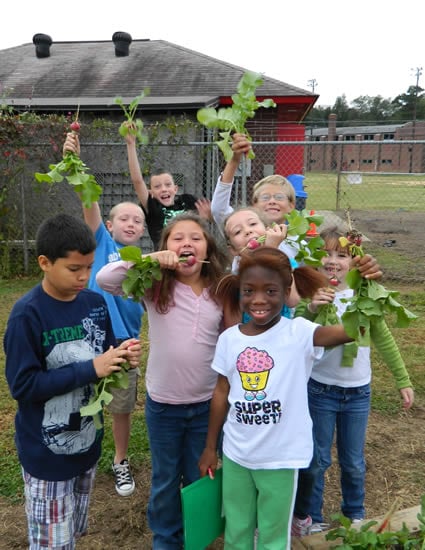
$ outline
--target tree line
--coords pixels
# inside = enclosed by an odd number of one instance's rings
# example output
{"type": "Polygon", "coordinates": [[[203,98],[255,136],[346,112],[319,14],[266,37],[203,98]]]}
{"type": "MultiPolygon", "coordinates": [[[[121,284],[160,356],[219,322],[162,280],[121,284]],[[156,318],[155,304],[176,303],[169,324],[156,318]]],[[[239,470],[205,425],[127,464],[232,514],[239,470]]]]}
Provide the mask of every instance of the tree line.
{"type": "Polygon", "coordinates": [[[425,120],[425,93],[424,89],[418,86],[410,86],[405,93],[400,94],[393,99],[380,96],[373,96],[363,95],[356,98],[348,104],[345,94],[337,97],[333,106],[321,106],[313,107],[305,121],[306,125],[327,126],[330,113],[335,114],[339,125],[360,125],[402,123],[414,120],[425,120]]]}

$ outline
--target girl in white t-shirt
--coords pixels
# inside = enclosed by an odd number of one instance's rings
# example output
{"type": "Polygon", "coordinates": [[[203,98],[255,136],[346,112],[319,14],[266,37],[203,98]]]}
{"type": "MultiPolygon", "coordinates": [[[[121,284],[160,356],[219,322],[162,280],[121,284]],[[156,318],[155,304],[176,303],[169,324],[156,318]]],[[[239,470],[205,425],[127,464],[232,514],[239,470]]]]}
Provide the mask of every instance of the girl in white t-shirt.
{"type": "MultiPolygon", "coordinates": [[[[331,466],[333,444],[336,439],[338,459],[341,475],[342,513],[354,522],[364,519],[366,463],[364,453],[371,396],[371,380],[372,376],[370,347],[359,347],[351,367],[344,366],[343,356],[344,345],[326,350],[322,358],[314,363],[308,386],[309,407],[313,423],[313,433],[315,445],[313,460],[309,468],[300,472],[292,529],[292,536],[300,536],[325,530],[330,526],[323,522],[322,512],[326,471],[331,466]]],[[[330,227],[321,234],[327,254],[323,259],[320,271],[328,278],[328,285],[317,292],[308,304],[301,304],[297,313],[314,322],[322,306],[333,302],[339,318],[343,315],[353,296],[353,290],[348,287],[346,277],[352,266],[352,259],[349,247],[340,243],[340,238],[346,235],[336,227],[330,227]]],[[[410,409],[414,400],[414,391],[403,360],[396,346],[392,345],[394,339],[383,318],[370,324],[370,338],[393,375],[405,409],[410,409]]]]}
{"type": "Polygon", "coordinates": [[[324,346],[336,345],[350,341],[341,325],[324,327],[301,318],[291,320],[281,316],[281,310],[289,293],[294,278],[300,296],[310,295],[324,284],[324,278],[312,268],[302,267],[293,271],[287,256],[276,248],[260,247],[241,256],[238,274],[229,275],[221,284],[218,291],[222,298],[229,300],[231,310],[240,308],[251,317],[248,322],[229,328],[219,336],[212,367],[219,375],[213,395],[206,447],[199,462],[201,475],[213,474],[217,467],[217,442],[224,423],[223,458],[223,507],[226,520],[225,545],[234,550],[245,550],[253,548],[254,532],[258,525],[258,549],[264,548],[280,550],[290,548],[290,528],[299,468],[305,468],[311,460],[313,444],[307,397],[307,384],[314,361],[322,356],[324,346]]]}
{"type": "MultiPolygon", "coordinates": [[[[225,268],[226,258],[217,246],[204,221],[195,213],[185,213],[177,216],[167,224],[163,230],[159,251],[148,255],[159,261],[162,269],[162,279],[153,283],[152,291],[145,294],[143,301],[149,322],[149,353],[146,372],[146,395],[145,412],[151,453],[152,479],[148,511],[149,526],[153,532],[153,549],[183,548],[183,534],[180,493],[180,487],[187,485],[199,478],[198,461],[205,444],[211,399],[217,376],[211,367],[218,336],[223,327],[234,322],[224,320],[223,309],[215,290],[225,268]]],[[[98,272],[97,281],[100,287],[114,294],[122,294],[122,283],[133,264],[118,260],[109,264],[98,272]]]]}

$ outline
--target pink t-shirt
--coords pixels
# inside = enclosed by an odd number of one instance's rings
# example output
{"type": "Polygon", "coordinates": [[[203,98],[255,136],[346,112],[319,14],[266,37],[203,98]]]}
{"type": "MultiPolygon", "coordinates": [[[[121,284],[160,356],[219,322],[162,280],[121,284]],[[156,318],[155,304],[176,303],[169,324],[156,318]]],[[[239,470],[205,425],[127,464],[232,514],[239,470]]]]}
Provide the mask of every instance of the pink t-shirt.
{"type": "Polygon", "coordinates": [[[144,299],[149,321],[149,337],[150,349],[146,374],[146,387],[151,398],[155,401],[172,404],[181,404],[201,402],[211,398],[217,377],[211,366],[222,321],[222,308],[210,297],[207,288],[198,297],[190,287],[177,281],[175,286],[174,303],[166,314],[157,313],[154,302],[144,299]]]}
{"type": "MultiPolygon", "coordinates": [[[[222,308],[211,298],[208,290],[204,289],[201,295],[197,296],[190,286],[176,281],[174,296],[174,304],[165,315],[158,313],[153,302],[145,298],[144,302],[148,315],[150,348],[146,376],[146,384],[150,397],[155,401],[172,404],[187,404],[205,401],[211,399],[217,376],[211,367],[217,341],[220,332],[223,313],[222,308]]],[[[123,295],[122,283],[132,262],[116,261],[106,265],[96,274],[96,281],[101,288],[115,295],[123,295]]]]}

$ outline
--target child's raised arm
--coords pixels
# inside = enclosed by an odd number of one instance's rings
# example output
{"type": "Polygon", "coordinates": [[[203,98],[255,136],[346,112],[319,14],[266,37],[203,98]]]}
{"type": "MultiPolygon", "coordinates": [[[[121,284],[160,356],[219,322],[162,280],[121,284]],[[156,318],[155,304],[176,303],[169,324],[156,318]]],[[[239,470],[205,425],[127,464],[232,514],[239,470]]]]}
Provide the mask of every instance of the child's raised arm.
{"type": "Polygon", "coordinates": [[[243,154],[247,154],[251,148],[251,143],[244,134],[239,134],[235,133],[232,138],[233,142],[232,146],[233,154],[232,158],[227,162],[214,190],[211,205],[211,209],[212,217],[219,227],[222,227],[224,220],[234,209],[229,205],[234,177],[238,168],[243,154]]]}
{"type": "MultiPolygon", "coordinates": [[[[98,202],[93,202],[90,208],[83,207],[83,212],[84,220],[94,233],[96,232],[102,222],[102,218],[100,208],[98,202]]],[[[67,152],[71,152],[80,157],[81,148],[78,135],[75,131],[67,133],[65,141],[63,145],[63,153],[64,157],[67,152]]]]}
{"type": "Polygon", "coordinates": [[[136,149],[136,136],[130,132],[128,132],[125,138],[127,145],[127,152],[130,175],[134,190],[143,208],[147,213],[148,205],[149,191],[142,175],[136,149]]]}

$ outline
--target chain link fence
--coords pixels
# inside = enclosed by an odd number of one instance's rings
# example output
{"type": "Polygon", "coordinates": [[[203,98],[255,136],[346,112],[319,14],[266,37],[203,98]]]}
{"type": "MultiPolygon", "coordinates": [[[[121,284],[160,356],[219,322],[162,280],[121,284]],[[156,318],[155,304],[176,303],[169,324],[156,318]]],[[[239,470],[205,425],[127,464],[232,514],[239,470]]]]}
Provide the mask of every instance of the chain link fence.
{"type": "MultiPolygon", "coordinates": [[[[373,220],[378,214],[389,220],[402,212],[417,216],[424,228],[425,198],[425,141],[381,142],[307,142],[253,142],[255,159],[241,163],[233,186],[232,201],[233,206],[250,203],[253,184],[265,176],[277,173],[285,175],[296,174],[297,209],[306,208],[324,214],[327,223],[340,223],[350,210],[361,223],[360,231],[368,232],[368,219],[373,220]]],[[[6,277],[12,274],[31,273],[35,269],[34,240],[37,228],[46,217],[62,211],[82,216],[80,199],[67,182],[52,185],[36,183],[34,176],[35,171],[48,172],[47,162],[39,160],[51,156],[51,144],[37,144],[25,148],[25,161],[13,169],[14,159],[10,159],[10,177],[4,177],[0,188],[0,276],[6,277]]],[[[218,176],[225,165],[222,156],[214,144],[194,142],[187,144],[144,146],[138,151],[142,170],[146,172],[161,167],[172,173],[180,191],[211,199],[218,176]]],[[[105,221],[112,206],[122,201],[136,201],[128,170],[126,146],[122,143],[89,142],[83,144],[82,158],[103,188],[99,203],[105,221]]],[[[147,231],[141,242],[142,249],[147,252],[153,249],[147,231]]]]}

